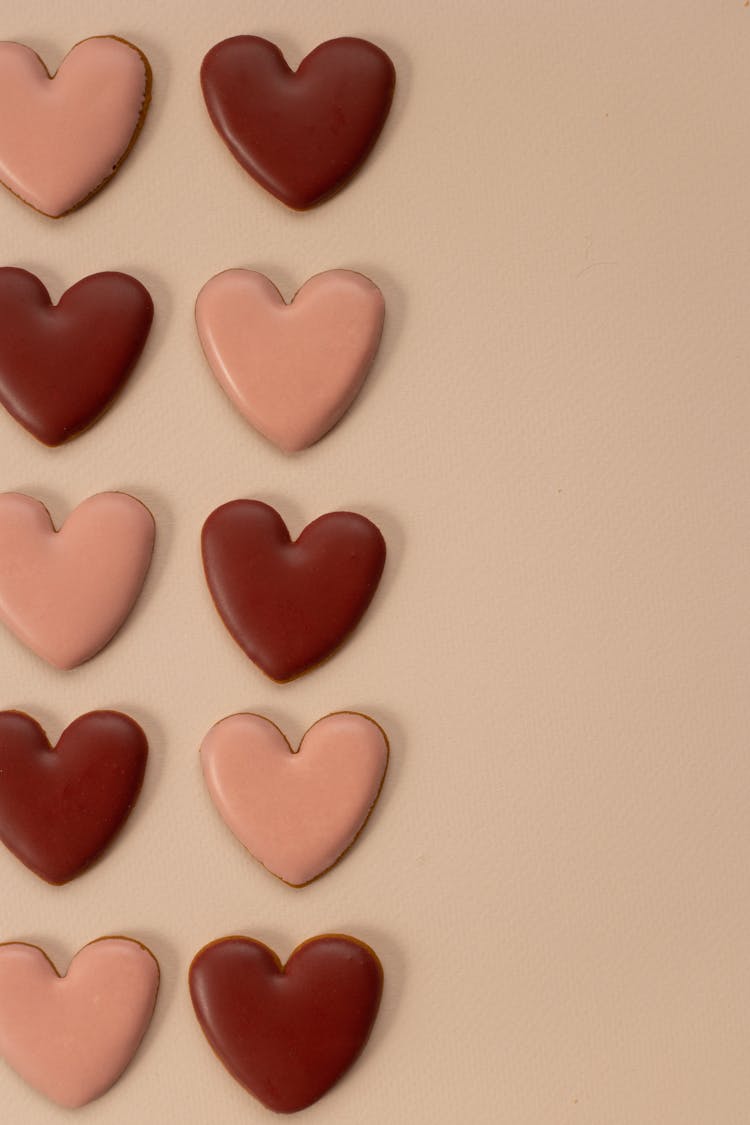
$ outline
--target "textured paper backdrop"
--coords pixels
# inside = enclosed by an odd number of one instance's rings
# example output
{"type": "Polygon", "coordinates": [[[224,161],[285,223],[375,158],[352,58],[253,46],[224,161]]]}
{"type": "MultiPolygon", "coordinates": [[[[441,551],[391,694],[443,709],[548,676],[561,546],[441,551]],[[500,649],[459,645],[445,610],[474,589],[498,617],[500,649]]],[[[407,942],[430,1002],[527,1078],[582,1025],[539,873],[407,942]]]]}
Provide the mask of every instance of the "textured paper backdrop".
{"type": "MultiPolygon", "coordinates": [[[[338,929],[370,941],[386,968],[384,1007],[361,1063],[304,1121],[317,1125],[455,1125],[746,1125],[750,1117],[750,861],[748,472],[750,11],[740,0],[616,0],[292,3],[2,0],[0,37],[28,42],[53,68],[78,39],[112,31],[142,46],[154,67],[153,105],[134,151],[107,189],[77,213],[54,223],[0,192],[1,261],[35,270],[56,296],[83,275],[103,269],[130,270],[152,290],[157,315],[145,356],[123,397],[101,423],[67,448],[49,452],[0,416],[0,487],[40,496],[58,522],[87,494],[111,488],[133,492],[155,512],[159,543],[144,593],[122,635],[93,662],[67,675],[53,671],[0,632],[0,704],[37,714],[53,737],[81,711],[114,705],[136,716],[152,743],[145,791],[125,831],[103,863],[68,887],[49,888],[0,851],[0,938],[39,942],[63,969],[77,948],[103,933],[126,933],[147,942],[161,962],[163,983],[154,1023],[125,1079],[76,1119],[101,1125],[232,1125],[271,1118],[230,1079],[206,1046],[191,1013],[185,978],[190,958],[209,938],[240,931],[268,941],[283,956],[308,935],[338,929]],[[342,425],[311,452],[287,459],[245,426],[208,373],[193,330],[193,299],[210,275],[234,265],[264,270],[289,297],[310,274],[339,265],[365,271],[383,288],[388,307],[384,342],[367,386],[342,425]],[[393,113],[366,169],[344,193],[311,214],[292,214],[250,182],[217,139],[203,107],[197,75],[204,52],[221,38],[246,31],[276,39],[294,64],[321,40],[347,33],[371,38],[391,52],[399,74],[393,113]],[[198,544],[202,520],[219,503],[245,495],[277,505],[295,533],[321,512],[352,507],[380,523],[391,552],[384,583],[361,629],[332,662],[294,684],[275,687],[247,662],[218,621],[203,583],[198,544]],[[345,707],[368,712],[389,731],[393,759],[381,800],[357,847],[326,878],[299,892],[280,885],[247,857],[216,816],[200,781],[197,746],[213,721],[243,708],[267,714],[295,740],[322,714],[345,707]]],[[[1,1118],[10,1125],[59,1125],[69,1119],[0,1065],[1,1118]]]]}

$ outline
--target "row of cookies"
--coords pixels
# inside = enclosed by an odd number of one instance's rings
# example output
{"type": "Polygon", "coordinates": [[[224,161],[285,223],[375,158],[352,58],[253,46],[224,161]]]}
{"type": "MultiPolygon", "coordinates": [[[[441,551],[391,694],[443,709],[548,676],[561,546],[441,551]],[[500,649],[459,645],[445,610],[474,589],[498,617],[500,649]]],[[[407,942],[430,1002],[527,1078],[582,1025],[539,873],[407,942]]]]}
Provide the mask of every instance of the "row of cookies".
{"type": "MultiPolygon", "coordinates": [[[[370,718],[354,711],[326,715],[309,728],[295,751],[275,724],[258,714],[238,713],[215,723],[201,744],[200,757],[205,784],[218,813],[247,851],[275,876],[291,887],[304,887],[330,869],[351,846],[363,828],[381,792],[390,752],[385,732],[370,718]]],[[[106,850],[132,811],[140,793],[148,758],[148,743],[144,731],[130,716],[110,709],[82,714],[65,729],[54,748],[38,721],[22,711],[0,711],[0,839],[23,864],[48,883],[61,886],[83,873],[106,850]]]]}
{"type": "MultiPolygon", "coordinates": [[[[326,660],[358,625],[376,592],[385,565],[386,543],[376,524],[356,512],[331,512],[317,518],[293,541],[279,512],[259,500],[238,499],[219,506],[204,522],[201,539],[205,577],[217,611],[238,645],[263,672],[279,683],[290,681],[326,660]]],[[[151,559],[155,536],[154,516],[140,501],[124,492],[99,493],[80,503],[57,531],[43,503],[19,492],[0,494],[0,621],[38,655],[60,669],[72,669],[92,658],[111,641],[126,620],[143,586],[151,559]]]]}
{"type": "MultiPolygon", "coordinates": [[[[208,943],[192,959],[188,979],[194,1013],[210,1045],[230,1073],[272,1111],[288,1113],[298,1111],[318,1100],[355,1060],[367,1040],[378,1011],[383,983],[382,965],[371,947],[348,935],[323,934],[299,944],[283,967],[275,952],[254,938],[229,936],[208,943]]],[[[80,1108],[106,1092],[129,1065],[147,1030],[156,1004],[160,975],[158,961],[147,947],[129,937],[106,936],[89,943],[76,954],[63,978],[41,948],[22,941],[0,945],[0,1053],[28,1083],[64,1108],[80,1108]]]]}
{"type": "MultiPolygon", "coordinates": [[[[385,52],[366,40],[344,37],[318,45],[292,73],[277,45],[256,36],[240,35],[217,43],[204,58],[199,76],[209,117],[230,152],[254,180],[291,208],[307,210],[339,191],[369,155],[389,112],[395,83],[394,67],[385,52]]],[[[52,76],[36,52],[21,43],[0,42],[0,181],[24,202],[48,217],[59,218],[85,203],[109,181],[134,146],[152,98],[152,70],[140,48],[113,35],[92,37],[75,45],[52,76]]]]}
{"type": "MultiPolygon", "coordinates": [[[[325,435],[348,410],[363,385],[379,345],[385,310],[382,294],[373,281],[354,271],[336,268],[309,278],[288,305],[270,279],[253,270],[229,269],[215,276],[201,289],[196,302],[196,322],[200,340],[213,375],[243,416],[265,437],[287,453],[304,450],[325,435]]],[[[154,314],[152,298],[140,281],[122,272],[102,272],[82,278],[53,303],[41,279],[18,267],[1,267],[0,276],[0,402],[16,420],[45,445],[57,447],[93,425],[128,380],[145,346],[154,314]]]]}

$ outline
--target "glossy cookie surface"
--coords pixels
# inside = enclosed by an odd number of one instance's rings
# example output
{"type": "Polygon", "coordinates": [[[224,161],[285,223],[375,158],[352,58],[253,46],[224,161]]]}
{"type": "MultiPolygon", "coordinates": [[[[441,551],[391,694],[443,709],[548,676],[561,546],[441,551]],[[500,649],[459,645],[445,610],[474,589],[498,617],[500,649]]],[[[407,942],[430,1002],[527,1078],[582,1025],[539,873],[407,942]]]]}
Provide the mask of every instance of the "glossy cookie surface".
{"type": "Polygon", "coordinates": [[[27,646],[57,668],[71,669],[91,658],[111,640],[130,612],[144,582],[152,554],[155,531],[153,516],[140,501],[124,493],[99,493],[80,503],[57,532],[43,503],[20,493],[0,494],[0,620],[27,646]]]}
{"type": "Polygon", "coordinates": [[[206,105],[213,124],[238,162],[258,183],[290,207],[301,210],[309,209],[341,188],[362,163],[376,142],[390,109],[395,83],[394,65],[384,51],[366,40],[346,37],[327,41],[308,54],[295,72],[290,69],[277,45],[256,36],[244,35],[221,41],[208,52],[202,64],[201,81],[206,105]]]}
{"type": "Polygon", "coordinates": [[[365,715],[343,711],[323,717],[307,731],[295,753],[280,730],[264,716],[242,713],[223,719],[210,730],[201,746],[201,762],[206,786],[222,818],[247,850],[278,878],[293,886],[304,886],[333,866],[360,833],[379,795],[388,762],[388,742],[381,728],[365,715]]]}
{"type": "Polygon", "coordinates": [[[108,937],[90,943],[77,953],[64,976],[59,976],[44,952],[35,946],[20,942],[0,945],[0,1056],[30,1085],[56,1103],[67,1108],[77,1108],[104,1094],[127,1068],[151,1020],[159,984],[159,965],[150,951],[136,941],[121,937],[108,937]]]}
{"type": "Polygon", "coordinates": [[[271,949],[251,938],[229,937],[211,943],[196,955],[190,969],[189,982],[195,1013],[211,1047],[235,1079],[268,1108],[281,1113],[292,1113],[311,1105],[336,1083],[359,1055],[366,1042],[376,1017],[382,992],[383,974],[379,960],[367,945],[345,935],[321,935],[298,946],[284,967],[271,949]]]}
{"type": "Polygon", "coordinates": [[[38,722],[22,712],[0,712],[0,839],[26,866],[51,884],[62,884],[76,877],[100,855],[126,820],[140,792],[147,759],[147,741],[139,725],[127,715],[112,711],[99,711],[80,716],[66,728],[54,749],[38,722]]]}
{"type": "Polygon", "coordinates": [[[84,40],[72,48],[52,77],[37,54],[24,44],[0,42],[0,181],[29,206],[51,217],[60,217],[83,203],[112,177],[134,142],[149,104],[152,72],[144,55],[133,45],[114,36],[98,36],[84,40]]]}
{"type": "Polygon", "coordinates": [[[214,376],[240,412],[259,432],[287,453],[306,449],[333,427],[351,405],[366,377],[378,347],[384,319],[384,302],[380,290],[365,276],[349,270],[331,270],[309,279],[287,305],[269,278],[252,270],[232,269],[215,276],[202,288],[196,303],[196,321],[201,344],[214,376]]]}
{"type": "Polygon", "coordinates": [[[65,292],[57,305],[53,304],[43,283],[33,274],[17,267],[0,268],[0,402],[35,438],[49,446],[57,446],[86,429],[100,416],[128,377],[140,355],[152,324],[153,304],[147,289],[132,276],[115,272],[103,272],[83,278],[65,292]]]}
{"type": "Polygon", "coordinates": [[[271,506],[256,500],[234,500],[217,508],[205,522],[202,535],[203,561],[207,582],[217,610],[232,636],[252,661],[274,680],[285,683],[326,659],[356,626],[373,598],[385,564],[386,544],[377,526],[361,515],[349,512],[327,513],[308,525],[296,541],[292,541],[281,517],[271,506]]]}

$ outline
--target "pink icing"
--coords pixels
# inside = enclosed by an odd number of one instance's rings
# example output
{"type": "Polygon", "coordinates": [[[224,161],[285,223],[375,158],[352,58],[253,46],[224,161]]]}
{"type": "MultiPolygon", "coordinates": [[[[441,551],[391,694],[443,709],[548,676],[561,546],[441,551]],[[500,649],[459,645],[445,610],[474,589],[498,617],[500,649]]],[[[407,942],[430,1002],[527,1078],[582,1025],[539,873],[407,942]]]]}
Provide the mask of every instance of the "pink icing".
{"type": "Polygon", "coordinates": [[[36,498],[9,492],[0,496],[0,619],[34,652],[59,668],[69,669],[83,663],[108,643],[128,615],[142,587],[152,554],[155,531],[153,516],[137,499],[122,493],[103,493],[87,498],[70,515],[57,533],[46,509],[36,498]]]}
{"type": "Polygon", "coordinates": [[[68,54],[51,80],[40,58],[30,48],[14,42],[0,42],[0,180],[27,203],[49,216],[57,217],[74,208],[108,179],[125,153],[139,124],[149,80],[146,62],[133,46],[112,37],[94,37],[79,43],[68,54]]]}
{"type": "Polygon", "coordinates": [[[137,942],[124,938],[104,938],[85,946],[73,959],[66,975],[60,977],[42,951],[29,944],[13,943],[0,946],[0,1054],[24,1080],[56,1103],[69,1108],[79,1107],[102,1095],[119,1077],[132,1058],[148,1026],[154,1009],[159,981],[159,968],[154,956],[137,942]]]}
{"type": "Polygon", "coordinates": [[[343,712],[325,716],[308,730],[295,754],[279,729],[266,718],[252,714],[237,714],[220,721],[210,730],[200,749],[204,780],[220,815],[247,850],[275,875],[292,886],[302,886],[327,870],[353,842],[377,799],[388,762],[388,743],[378,724],[360,714],[343,712]]]}
{"type": "Polygon", "coordinates": [[[287,452],[302,450],[320,438],[341,418],[359,392],[378,347],[384,316],[384,302],[380,290],[363,275],[347,270],[333,270],[317,275],[306,282],[288,306],[270,280],[261,273],[234,268],[217,275],[205,284],[196,301],[196,321],[201,344],[215,377],[243,416],[268,439],[287,452]]]}

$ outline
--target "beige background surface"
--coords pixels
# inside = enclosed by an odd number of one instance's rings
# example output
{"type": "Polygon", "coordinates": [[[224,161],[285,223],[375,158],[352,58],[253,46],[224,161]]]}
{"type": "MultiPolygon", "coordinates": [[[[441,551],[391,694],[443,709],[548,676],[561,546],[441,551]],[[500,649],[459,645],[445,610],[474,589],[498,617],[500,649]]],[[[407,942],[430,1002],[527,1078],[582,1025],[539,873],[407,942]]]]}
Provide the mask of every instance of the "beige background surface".
{"type": "MultiPolygon", "coordinates": [[[[145,358],[117,407],[71,447],[49,452],[0,416],[0,487],[40,496],[58,521],[91,492],[126,489],[149,504],[158,522],[158,549],[145,592],[123,634],[96,660],[69,675],[55,672],[0,633],[0,705],[30,710],[56,735],[83,710],[119,706],[143,722],[152,746],[145,792],[124,834],[103,863],[67,888],[48,888],[2,851],[0,937],[41,943],[62,968],[78,947],[101,934],[123,932],[147,942],[162,963],[163,985],[153,1026],[125,1079],[77,1118],[98,1125],[236,1123],[271,1119],[224,1074],[192,1018],[185,981],[190,956],[210,938],[237,931],[263,938],[285,957],[302,938],[331,929],[354,933],[376,947],[387,973],[383,1010],[361,1063],[305,1120],[326,1125],[454,1125],[745,1125],[750,1120],[749,660],[748,225],[750,10],[739,0],[616,0],[294,3],[1,0],[1,37],[28,42],[54,68],[74,41],[112,31],[141,45],[154,65],[154,105],[133,154],[107,189],[78,213],[54,223],[0,193],[1,261],[37,271],[56,297],[82,275],[106,268],[130,270],[150,287],[158,311],[145,358]],[[340,265],[365,271],[384,289],[388,308],[384,343],[367,387],[342,425],[311,452],[288,459],[263,442],[236,415],[206,370],[192,325],[193,300],[204,280],[231,265],[262,269],[289,295],[312,273],[340,265]],[[341,196],[311,214],[293,215],[251,183],[218,141],[204,111],[197,78],[202,54],[219,39],[246,31],[276,39],[294,64],[318,42],[343,33],[369,36],[391,52],[400,76],[393,113],[367,169],[341,196]],[[295,532],[321,512],[351,507],[378,521],[391,550],[384,584],[360,631],[332,662],[293,685],[274,687],[246,661],[217,620],[202,579],[198,543],[201,521],[219,503],[243,495],[275,503],[295,532]],[[249,860],[218,819],[202,787],[196,749],[212,722],[242,708],[267,714],[295,740],[323,713],[345,707],[369,712],[391,735],[392,765],[379,806],[356,848],[331,874],[302,892],[284,888],[249,860]]],[[[1,1117],[11,1125],[55,1125],[69,1119],[0,1066],[1,1117]]]]}

